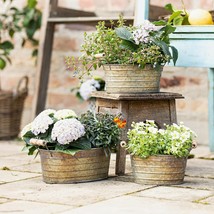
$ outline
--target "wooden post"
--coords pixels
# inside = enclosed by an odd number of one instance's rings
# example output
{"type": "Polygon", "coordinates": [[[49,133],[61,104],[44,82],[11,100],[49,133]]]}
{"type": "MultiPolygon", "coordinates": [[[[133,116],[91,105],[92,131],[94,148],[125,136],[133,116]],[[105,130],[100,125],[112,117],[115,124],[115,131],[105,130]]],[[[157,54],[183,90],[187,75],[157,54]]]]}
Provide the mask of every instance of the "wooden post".
{"type": "Polygon", "coordinates": [[[142,24],[143,20],[145,20],[149,18],[149,2],[151,1],[147,0],[136,0],[135,7],[135,12],[134,25],[138,25],[142,24]]]}
{"type": "Polygon", "coordinates": [[[35,78],[35,93],[33,101],[33,109],[32,116],[33,118],[45,108],[45,103],[47,92],[48,82],[49,78],[50,64],[52,49],[54,30],[54,24],[52,23],[48,23],[49,12],[49,8],[52,4],[51,0],[47,0],[46,2],[44,11],[43,16],[43,20],[42,27],[40,33],[40,41],[38,61],[37,70],[35,78]]]}
{"type": "Polygon", "coordinates": [[[209,80],[209,141],[210,151],[214,152],[214,68],[210,68],[208,72],[209,80]]]}

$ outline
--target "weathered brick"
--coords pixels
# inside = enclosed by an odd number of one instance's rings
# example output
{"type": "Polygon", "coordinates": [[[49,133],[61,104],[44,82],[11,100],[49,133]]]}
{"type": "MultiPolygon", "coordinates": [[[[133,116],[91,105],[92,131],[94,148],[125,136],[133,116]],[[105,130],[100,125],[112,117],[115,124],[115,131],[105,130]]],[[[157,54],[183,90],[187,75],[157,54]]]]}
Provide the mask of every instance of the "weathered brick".
{"type": "Polygon", "coordinates": [[[94,11],[95,9],[95,7],[94,0],[79,0],[79,4],[81,9],[88,11],[94,11]]]}

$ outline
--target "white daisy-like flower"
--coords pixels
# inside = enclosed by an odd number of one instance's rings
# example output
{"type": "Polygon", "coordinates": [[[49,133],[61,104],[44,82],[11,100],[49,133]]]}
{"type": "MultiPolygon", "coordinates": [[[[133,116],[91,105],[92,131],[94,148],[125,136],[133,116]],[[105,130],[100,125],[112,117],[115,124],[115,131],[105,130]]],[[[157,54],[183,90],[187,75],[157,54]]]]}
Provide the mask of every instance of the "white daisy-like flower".
{"type": "Polygon", "coordinates": [[[179,132],[175,131],[171,132],[170,134],[172,138],[172,140],[176,140],[180,138],[180,136],[179,132]]]}
{"type": "Polygon", "coordinates": [[[54,123],[53,119],[47,115],[46,114],[42,114],[40,113],[34,120],[32,123],[31,130],[34,135],[37,135],[41,133],[45,133],[48,130],[49,126],[50,125],[54,123]]]}
{"type": "Polygon", "coordinates": [[[91,79],[86,81],[81,85],[81,86],[79,90],[79,92],[81,96],[84,100],[88,100],[90,98],[90,94],[94,91],[98,91],[96,90],[100,88],[100,84],[97,80],[91,79]]]}
{"type": "Polygon", "coordinates": [[[32,123],[30,123],[26,125],[22,130],[20,134],[21,138],[28,132],[31,131],[32,123]]]}
{"type": "Polygon", "coordinates": [[[152,134],[156,134],[158,131],[158,129],[154,127],[150,127],[148,128],[149,132],[151,132],[152,134]]]}
{"type": "Polygon", "coordinates": [[[77,117],[76,113],[72,110],[68,109],[65,109],[61,110],[57,110],[59,111],[55,112],[54,117],[58,120],[69,118],[73,117],[77,117]]]}
{"type": "Polygon", "coordinates": [[[165,130],[163,129],[159,129],[158,132],[162,135],[166,134],[165,133],[165,130]]]}
{"type": "Polygon", "coordinates": [[[56,141],[59,143],[63,145],[68,144],[78,139],[84,135],[85,134],[85,130],[83,124],[82,126],[81,122],[74,118],[69,118],[71,119],[66,119],[55,122],[51,135],[52,140],[56,141]]]}

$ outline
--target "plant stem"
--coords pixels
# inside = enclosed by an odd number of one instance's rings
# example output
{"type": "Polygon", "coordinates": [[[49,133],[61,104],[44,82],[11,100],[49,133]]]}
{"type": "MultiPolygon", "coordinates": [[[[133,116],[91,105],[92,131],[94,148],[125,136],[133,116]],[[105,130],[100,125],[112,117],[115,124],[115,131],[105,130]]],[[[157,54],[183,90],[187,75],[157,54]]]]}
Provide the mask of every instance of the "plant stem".
{"type": "Polygon", "coordinates": [[[187,14],[184,2],[184,0],[181,0],[183,11],[184,9],[185,14],[187,14]]]}

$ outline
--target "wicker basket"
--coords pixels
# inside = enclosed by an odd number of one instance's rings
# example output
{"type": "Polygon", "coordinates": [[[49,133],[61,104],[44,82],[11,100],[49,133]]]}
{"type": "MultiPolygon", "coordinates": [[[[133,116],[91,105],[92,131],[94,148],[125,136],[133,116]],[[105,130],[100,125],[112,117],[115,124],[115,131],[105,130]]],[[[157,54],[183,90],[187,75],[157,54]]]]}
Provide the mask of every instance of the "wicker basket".
{"type": "Polygon", "coordinates": [[[18,136],[18,135],[20,131],[20,126],[22,115],[25,97],[26,99],[28,92],[28,76],[23,76],[18,83],[16,90],[14,93],[11,91],[6,91],[0,90],[0,140],[12,139],[18,136]]]}

